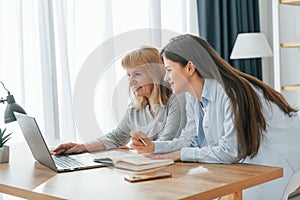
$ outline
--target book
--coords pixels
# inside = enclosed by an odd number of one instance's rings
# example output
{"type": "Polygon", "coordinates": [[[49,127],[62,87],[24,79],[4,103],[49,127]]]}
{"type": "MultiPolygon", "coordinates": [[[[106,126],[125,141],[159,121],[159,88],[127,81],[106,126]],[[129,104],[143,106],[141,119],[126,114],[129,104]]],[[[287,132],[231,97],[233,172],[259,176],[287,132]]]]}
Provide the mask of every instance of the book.
{"type": "Polygon", "coordinates": [[[149,170],[173,164],[175,162],[171,159],[152,159],[145,157],[142,155],[133,150],[127,150],[116,149],[112,150],[98,153],[95,154],[96,158],[93,160],[96,162],[103,163],[116,168],[128,170],[138,172],[149,170]]]}

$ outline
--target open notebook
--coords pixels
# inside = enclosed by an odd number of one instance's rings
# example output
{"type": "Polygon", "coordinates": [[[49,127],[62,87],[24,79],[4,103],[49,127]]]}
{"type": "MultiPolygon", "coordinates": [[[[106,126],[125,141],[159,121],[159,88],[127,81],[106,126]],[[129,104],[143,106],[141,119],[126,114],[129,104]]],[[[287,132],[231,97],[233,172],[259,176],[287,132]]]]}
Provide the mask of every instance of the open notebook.
{"type": "Polygon", "coordinates": [[[171,159],[152,159],[145,157],[142,155],[133,150],[126,151],[126,150],[115,149],[115,150],[108,151],[102,152],[96,154],[96,159],[94,159],[94,161],[109,165],[110,165],[116,168],[139,172],[169,165],[174,163],[175,162],[171,159]]]}

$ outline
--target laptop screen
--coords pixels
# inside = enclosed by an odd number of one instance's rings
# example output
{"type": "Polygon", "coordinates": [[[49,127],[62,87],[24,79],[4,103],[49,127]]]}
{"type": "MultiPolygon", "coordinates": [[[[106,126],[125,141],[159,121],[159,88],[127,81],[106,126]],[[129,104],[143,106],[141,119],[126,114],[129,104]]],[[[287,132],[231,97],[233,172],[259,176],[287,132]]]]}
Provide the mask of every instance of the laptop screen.
{"type": "Polygon", "coordinates": [[[15,115],[23,133],[26,141],[35,159],[43,164],[56,171],[57,169],[55,164],[51,156],[51,154],[42,135],[37,123],[34,117],[30,117],[30,116],[14,112],[15,115]]]}

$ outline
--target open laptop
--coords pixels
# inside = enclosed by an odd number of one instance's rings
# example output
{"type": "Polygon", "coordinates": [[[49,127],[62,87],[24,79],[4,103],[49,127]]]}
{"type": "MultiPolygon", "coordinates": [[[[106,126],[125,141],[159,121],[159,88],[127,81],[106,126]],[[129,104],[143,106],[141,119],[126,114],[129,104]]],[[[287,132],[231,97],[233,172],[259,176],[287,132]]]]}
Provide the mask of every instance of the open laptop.
{"type": "Polygon", "coordinates": [[[55,156],[51,155],[51,154],[43,137],[36,121],[34,117],[30,117],[30,116],[19,113],[14,112],[14,113],[26,140],[33,155],[36,160],[42,164],[53,170],[57,172],[62,172],[78,170],[94,168],[108,166],[101,163],[97,163],[93,161],[94,157],[88,153],[77,154],[71,155],[61,155],[55,156]]]}

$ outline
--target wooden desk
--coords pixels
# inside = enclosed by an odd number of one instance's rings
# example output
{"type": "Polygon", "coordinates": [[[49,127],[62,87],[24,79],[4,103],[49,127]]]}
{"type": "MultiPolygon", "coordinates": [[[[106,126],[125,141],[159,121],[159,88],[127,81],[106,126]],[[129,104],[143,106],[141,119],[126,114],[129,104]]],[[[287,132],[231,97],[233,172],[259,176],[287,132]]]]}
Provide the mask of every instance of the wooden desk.
{"type": "Polygon", "coordinates": [[[283,168],[253,165],[239,164],[211,164],[178,162],[161,170],[171,172],[173,177],[169,178],[136,183],[130,183],[123,180],[125,172],[110,168],[99,168],[58,174],[38,163],[34,161],[27,146],[23,144],[11,146],[11,155],[9,164],[0,164],[0,192],[29,199],[132,199],[211,199],[233,193],[236,199],[242,199],[242,190],[283,176],[283,168]]]}
{"type": "Polygon", "coordinates": [[[9,163],[0,164],[0,192],[28,199],[33,199],[36,197],[40,197],[40,194],[32,193],[32,190],[36,188],[39,185],[47,181],[52,177],[56,175],[55,171],[49,170],[39,163],[35,162],[28,147],[25,143],[19,143],[10,146],[10,159],[9,163]]]}

